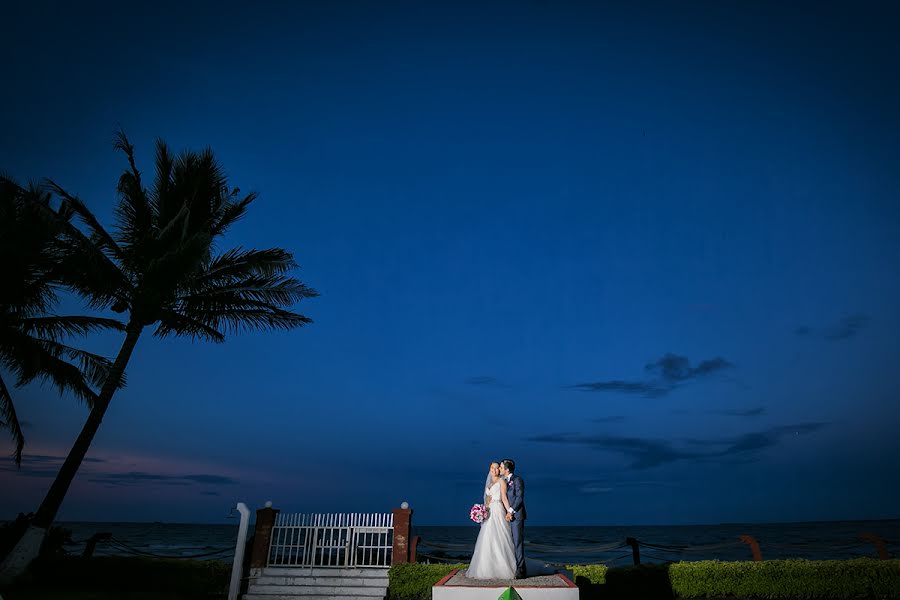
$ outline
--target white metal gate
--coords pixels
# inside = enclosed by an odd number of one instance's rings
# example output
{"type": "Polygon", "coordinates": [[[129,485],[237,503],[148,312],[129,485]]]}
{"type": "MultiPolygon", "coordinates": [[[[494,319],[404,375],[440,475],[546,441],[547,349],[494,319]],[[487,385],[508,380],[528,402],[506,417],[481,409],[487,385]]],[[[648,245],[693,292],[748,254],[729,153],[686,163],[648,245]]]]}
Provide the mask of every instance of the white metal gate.
{"type": "Polygon", "coordinates": [[[367,514],[354,513],[344,514],[330,513],[326,514],[278,514],[272,531],[269,553],[268,566],[303,567],[387,567],[391,566],[393,537],[393,513],[367,514]]]}

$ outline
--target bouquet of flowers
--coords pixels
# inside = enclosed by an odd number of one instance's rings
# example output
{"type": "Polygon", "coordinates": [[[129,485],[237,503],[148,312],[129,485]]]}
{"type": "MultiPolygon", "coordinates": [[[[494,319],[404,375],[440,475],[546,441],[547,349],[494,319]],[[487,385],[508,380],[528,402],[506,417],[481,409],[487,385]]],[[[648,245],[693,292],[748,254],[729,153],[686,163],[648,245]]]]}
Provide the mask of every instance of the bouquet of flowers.
{"type": "Polygon", "coordinates": [[[480,524],[484,521],[488,514],[488,510],[484,504],[474,504],[470,511],[470,518],[474,523],[480,524]]]}

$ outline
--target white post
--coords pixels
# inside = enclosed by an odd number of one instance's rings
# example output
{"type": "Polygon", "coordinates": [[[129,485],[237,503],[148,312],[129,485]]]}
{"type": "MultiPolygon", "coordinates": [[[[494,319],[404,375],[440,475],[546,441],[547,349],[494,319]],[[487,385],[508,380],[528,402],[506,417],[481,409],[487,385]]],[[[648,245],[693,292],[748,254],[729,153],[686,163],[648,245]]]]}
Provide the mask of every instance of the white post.
{"type": "Polygon", "coordinates": [[[229,590],[228,596],[228,600],[237,600],[240,589],[243,566],[243,560],[245,551],[247,534],[249,525],[249,519],[250,511],[244,502],[238,502],[236,507],[240,514],[240,521],[229,590]]]}

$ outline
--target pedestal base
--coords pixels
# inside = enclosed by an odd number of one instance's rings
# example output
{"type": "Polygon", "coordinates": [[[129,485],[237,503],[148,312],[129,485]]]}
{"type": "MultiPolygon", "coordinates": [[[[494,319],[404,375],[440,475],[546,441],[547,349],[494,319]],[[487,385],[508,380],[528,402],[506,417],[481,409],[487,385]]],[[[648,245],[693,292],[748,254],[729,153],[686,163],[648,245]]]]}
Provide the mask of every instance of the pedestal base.
{"type": "Polygon", "coordinates": [[[497,600],[510,587],[523,600],[579,600],[579,590],[573,582],[563,575],[557,574],[513,580],[478,580],[465,578],[465,571],[453,571],[432,588],[432,600],[497,600]]]}

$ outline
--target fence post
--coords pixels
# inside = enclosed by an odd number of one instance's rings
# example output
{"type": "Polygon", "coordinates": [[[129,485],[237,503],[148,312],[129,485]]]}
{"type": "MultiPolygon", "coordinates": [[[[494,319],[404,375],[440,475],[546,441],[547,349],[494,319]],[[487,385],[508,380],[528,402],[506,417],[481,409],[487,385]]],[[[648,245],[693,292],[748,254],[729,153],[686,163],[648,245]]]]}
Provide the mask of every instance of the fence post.
{"type": "Polygon", "coordinates": [[[411,523],[412,509],[409,508],[407,503],[403,502],[400,508],[393,509],[393,535],[392,558],[391,564],[401,564],[409,562],[409,538],[411,523]]]}
{"type": "Polygon", "coordinates": [[[82,555],[83,558],[91,558],[96,546],[99,541],[106,541],[111,539],[111,533],[107,532],[94,534],[91,538],[88,539],[82,555]]]}
{"type": "Polygon", "coordinates": [[[874,544],[877,550],[880,560],[889,560],[889,555],[884,540],[875,534],[870,532],[860,533],[859,538],[863,540],[868,541],[874,544]]]}
{"type": "Polygon", "coordinates": [[[249,525],[249,510],[244,502],[237,502],[236,507],[240,515],[240,519],[233,563],[227,600],[237,600],[240,590],[243,573],[244,563],[244,554],[246,549],[247,533],[249,525]]]}
{"type": "Polygon", "coordinates": [[[268,564],[272,529],[275,523],[276,517],[280,511],[271,507],[271,503],[267,502],[265,507],[256,511],[257,516],[256,519],[250,565],[251,568],[265,568],[268,564]]]}
{"type": "Polygon", "coordinates": [[[749,545],[753,556],[753,560],[758,562],[762,560],[761,551],[757,540],[753,536],[749,535],[741,535],[740,538],[741,541],[749,545]]]}
{"type": "Polygon", "coordinates": [[[410,555],[409,562],[415,564],[417,561],[417,547],[422,537],[417,535],[412,537],[410,545],[410,555]]]}
{"type": "Polygon", "coordinates": [[[626,544],[630,545],[632,549],[633,559],[634,565],[640,565],[639,541],[632,537],[626,537],[626,544]]]}

